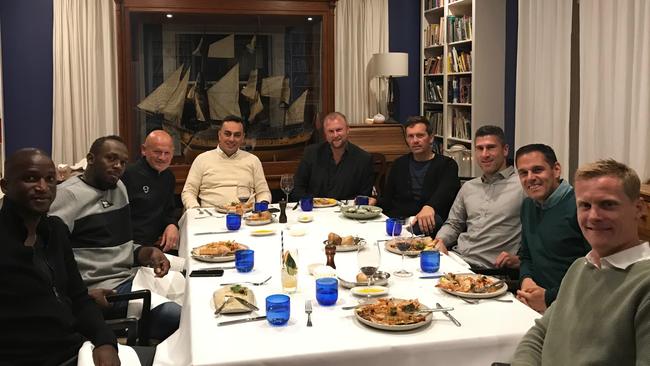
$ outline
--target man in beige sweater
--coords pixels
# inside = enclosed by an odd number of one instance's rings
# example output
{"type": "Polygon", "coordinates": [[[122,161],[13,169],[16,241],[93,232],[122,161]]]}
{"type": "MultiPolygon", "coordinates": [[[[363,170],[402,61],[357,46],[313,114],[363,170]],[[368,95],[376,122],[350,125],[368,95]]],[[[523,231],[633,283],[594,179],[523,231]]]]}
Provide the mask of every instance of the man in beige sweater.
{"type": "Polygon", "coordinates": [[[249,201],[271,201],[271,195],[260,160],[255,155],[239,149],[243,142],[245,134],[243,122],[238,116],[226,116],[219,130],[218,135],[218,148],[200,154],[194,161],[189,171],[181,196],[185,209],[196,207],[212,207],[238,201],[237,192],[237,186],[246,186],[252,188],[252,193],[249,201]]]}
{"type": "Polygon", "coordinates": [[[643,214],[643,204],[639,196],[640,182],[635,172],[626,166],[613,160],[603,160],[581,167],[575,174],[575,189],[578,223],[592,250],[583,258],[577,259],[569,269],[561,284],[557,299],[523,338],[516,351],[512,365],[626,365],[633,366],[650,365],[650,244],[639,240],[637,226],[643,214]]]}

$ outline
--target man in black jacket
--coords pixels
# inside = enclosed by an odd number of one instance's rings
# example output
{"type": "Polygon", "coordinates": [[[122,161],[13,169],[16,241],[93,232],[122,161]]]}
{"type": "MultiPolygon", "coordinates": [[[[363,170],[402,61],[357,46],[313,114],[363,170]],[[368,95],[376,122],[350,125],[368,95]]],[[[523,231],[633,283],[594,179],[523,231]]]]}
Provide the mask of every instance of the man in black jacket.
{"type": "Polygon", "coordinates": [[[458,166],[454,160],[441,154],[432,153],[433,136],[432,127],[424,117],[419,116],[409,118],[406,128],[406,140],[411,152],[395,160],[392,166],[382,195],[377,202],[370,200],[383,208],[385,214],[391,217],[401,217],[416,216],[411,224],[418,227],[421,232],[428,235],[434,235],[446,219],[460,186],[460,181],[458,175],[458,166]]]}
{"type": "Polygon", "coordinates": [[[127,189],[129,200],[134,243],[149,246],[155,245],[165,252],[178,248],[179,234],[174,202],[175,175],[168,169],[174,154],[173,139],[165,130],[154,130],[147,137],[141,148],[142,157],[136,162],[128,166],[121,178],[127,189]]]}
{"type": "Polygon", "coordinates": [[[52,160],[42,151],[35,149],[24,149],[18,151],[6,161],[5,176],[0,183],[2,190],[6,194],[0,214],[0,236],[2,240],[2,254],[0,258],[0,321],[4,329],[0,334],[0,365],[57,365],[76,356],[86,338],[94,344],[93,359],[96,365],[119,365],[115,334],[106,326],[100,310],[91,298],[81,278],[69,244],[68,229],[59,218],[46,215],[56,195],[56,172],[52,160]]]}

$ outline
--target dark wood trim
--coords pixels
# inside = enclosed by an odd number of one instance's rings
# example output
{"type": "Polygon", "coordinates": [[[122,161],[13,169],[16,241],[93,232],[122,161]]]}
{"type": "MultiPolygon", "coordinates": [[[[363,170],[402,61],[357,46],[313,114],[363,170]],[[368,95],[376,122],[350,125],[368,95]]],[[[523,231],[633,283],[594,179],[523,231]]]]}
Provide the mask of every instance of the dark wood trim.
{"type": "Polygon", "coordinates": [[[136,118],[133,108],[134,102],[133,87],[134,77],[132,68],[131,19],[133,14],[137,12],[170,12],[220,14],[258,14],[279,15],[283,14],[294,15],[317,15],[322,16],[323,48],[323,57],[321,63],[322,86],[321,97],[322,112],[326,114],[334,110],[334,11],[337,0],[203,0],[115,0],[116,32],[118,48],[118,71],[119,133],[127,143],[132,161],[140,155],[137,146],[141,143],[136,140],[137,134],[133,128],[136,118]]]}

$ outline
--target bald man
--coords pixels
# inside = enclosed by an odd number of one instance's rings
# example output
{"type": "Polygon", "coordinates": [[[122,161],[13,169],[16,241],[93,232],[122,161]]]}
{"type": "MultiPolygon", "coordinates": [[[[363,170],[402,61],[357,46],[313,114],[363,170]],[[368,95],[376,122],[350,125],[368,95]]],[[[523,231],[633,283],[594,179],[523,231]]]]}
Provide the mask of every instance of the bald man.
{"type": "Polygon", "coordinates": [[[8,158],[5,165],[5,176],[0,183],[2,190],[6,195],[0,214],[0,236],[2,240],[0,260],[0,297],[3,301],[0,319],[4,331],[0,333],[0,364],[23,365],[58,365],[68,360],[72,364],[77,364],[73,360],[85,339],[89,339],[94,345],[93,358],[96,365],[119,365],[116,337],[105,323],[100,310],[90,297],[81,277],[71,249],[67,227],[58,217],[46,216],[56,195],[56,171],[52,160],[42,151],[35,149],[21,149],[8,158]]]}
{"type": "Polygon", "coordinates": [[[178,247],[179,236],[177,223],[179,218],[175,215],[174,195],[175,175],[168,169],[174,154],[173,138],[164,130],[154,130],[147,137],[141,147],[141,159],[128,167],[121,178],[127,189],[130,204],[134,243],[148,246],[156,246],[166,252],[178,247]]]}

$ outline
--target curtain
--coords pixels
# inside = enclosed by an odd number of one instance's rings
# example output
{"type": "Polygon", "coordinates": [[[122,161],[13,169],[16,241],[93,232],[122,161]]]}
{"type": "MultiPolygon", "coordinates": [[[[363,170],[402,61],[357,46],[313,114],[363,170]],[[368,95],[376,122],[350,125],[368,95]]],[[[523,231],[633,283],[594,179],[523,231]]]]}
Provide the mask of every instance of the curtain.
{"type": "Polygon", "coordinates": [[[581,165],[601,158],[613,158],[625,163],[637,171],[642,181],[650,177],[650,0],[620,0],[616,1],[582,0],[580,4],[580,126],[579,161],[581,165]]]}
{"type": "Polygon", "coordinates": [[[516,112],[515,146],[519,147],[532,143],[544,143],[554,148],[565,176],[569,168],[569,136],[571,40],[572,0],[520,0],[519,5],[516,94],[516,112]]]}
{"type": "MultiPolygon", "coordinates": [[[[378,80],[372,77],[373,73],[370,61],[374,53],[388,52],[388,0],[339,0],[336,6],[335,67],[335,110],[345,114],[351,124],[359,124],[378,113],[378,80]]],[[[385,99],[386,87],[384,81],[380,90],[385,99]]],[[[384,105],[382,114],[387,115],[384,105]]]]}
{"type": "Polygon", "coordinates": [[[113,0],[54,0],[53,63],[53,116],[52,155],[54,162],[72,164],[84,158],[92,142],[98,137],[118,132],[117,58],[116,49],[113,0]]]}

